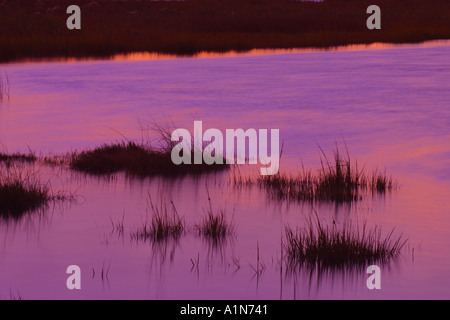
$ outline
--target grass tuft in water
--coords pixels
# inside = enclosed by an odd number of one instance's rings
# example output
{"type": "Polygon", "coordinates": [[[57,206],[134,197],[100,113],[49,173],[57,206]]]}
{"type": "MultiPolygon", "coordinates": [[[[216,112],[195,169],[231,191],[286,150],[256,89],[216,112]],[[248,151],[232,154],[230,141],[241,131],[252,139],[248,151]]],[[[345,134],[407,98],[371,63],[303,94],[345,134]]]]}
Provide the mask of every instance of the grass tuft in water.
{"type": "Polygon", "coordinates": [[[152,212],[151,220],[131,233],[130,236],[132,240],[158,242],[171,239],[178,240],[185,230],[185,224],[184,219],[180,217],[172,201],[171,202],[171,208],[168,208],[166,204],[161,201],[160,206],[156,206],[150,200],[150,204],[152,212]]]}
{"type": "Polygon", "coordinates": [[[366,175],[363,170],[359,170],[357,164],[352,162],[348,153],[346,157],[343,157],[337,148],[334,153],[334,157],[333,161],[329,161],[325,156],[321,159],[322,165],[320,169],[316,172],[310,171],[304,169],[296,175],[291,175],[279,174],[272,176],[262,176],[257,179],[259,184],[268,191],[271,196],[283,200],[314,201],[329,201],[341,203],[362,200],[363,192],[369,190],[373,192],[384,193],[396,187],[396,182],[391,178],[387,177],[386,173],[376,171],[370,175],[366,175]]]}
{"type": "Polygon", "coordinates": [[[9,169],[4,172],[0,172],[0,217],[4,219],[17,219],[25,214],[43,207],[47,205],[53,198],[50,193],[48,187],[41,185],[33,175],[29,173],[24,173],[9,169]]]}
{"type": "Polygon", "coordinates": [[[232,221],[230,222],[227,220],[225,212],[221,210],[216,215],[214,212],[210,211],[204,216],[202,222],[195,225],[195,229],[197,230],[199,234],[207,238],[214,239],[219,239],[224,238],[234,233],[234,226],[232,221]]]}
{"type": "MultiPolygon", "coordinates": [[[[50,203],[63,202],[75,202],[77,197],[73,194],[62,191],[56,193],[52,192],[50,184],[41,184],[39,177],[39,172],[34,171],[26,168],[24,164],[7,163],[0,166],[0,218],[6,220],[12,219],[17,220],[26,214],[39,210],[45,210],[50,203]]],[[[23,160],[27,162],[29,160],[23,160]]]]}
{"type": "Polygon", "coordinates": [[[354,266],[363,266],[372,263],[388,263],[389,261],[398,257],[407,240],[403,240],[401,235],[397,238],[393,237],[393,229],[387,236],[383,236],[381,228],[377,227],[369,229],[365,223],[361,229],[350,226],[339,228],[334,224],[330,226],[323,225],[318,218],[314,223],[311,219],[305,229],[298,229],[295,231],[287,227],[285,233],[285,250],[287,258],[288,266],[293,267],[305,265],[313,269],[315,267],[324,268],[334,268],[354,266]]]}
{"type": "Polygon", "coordinates": [[[236,232],[236,228],[234,223],[233,216],[229,221],[227,218],[226,212],[223,208],[216,212],[214,211],[210,195],[209,190],[207,190],[208,201],[209,207],[205,213],[203,217],[201,222],[194,225],[194,231],[206,241],[214,249],[223,249],[226,244],[231,237],[235,236],[236,232]]]}

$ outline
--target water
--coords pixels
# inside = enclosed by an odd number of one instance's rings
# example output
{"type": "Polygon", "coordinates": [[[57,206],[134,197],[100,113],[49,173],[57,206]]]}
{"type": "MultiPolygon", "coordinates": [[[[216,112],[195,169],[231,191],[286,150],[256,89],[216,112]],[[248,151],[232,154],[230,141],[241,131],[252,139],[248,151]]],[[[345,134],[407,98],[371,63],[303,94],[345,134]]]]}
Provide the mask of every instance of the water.
{"type": "Polygon", "coordinates": [[[10,99],[0,104],[0,144],[10,152],[34,150],[45,155],[83,149],[123,139],[154,138],[153,133],[143,129],[154,123],[174,122],[177,126],[193,130],[193,120],[202,120],[205,128],[278,128],[285,144],[280,171],[293,172],[303,166],[314,168],[319,166],[320,147],[331,152],[336,142],[342,146],[345,142],[352,156],[369,170],[385,170],[400,181],[401,188],[383,196],[369,197],[356,204],[348,205],[279,203],[257,188],[235,189],[226,174],[196,180],[188,179],[169,181],[163,179],[131,180],[120,175],[111,180],[86,177],[55,168],[37,167],[43,181],[50,181],[53,188],[77,192],[77,203],[54,206],[44,213],[27,216],[17,222],[0,221],[0,296],[8,298],[11,290],[26,299],[78,298],[209,299],[308,299],[450,298],[450,281],[447,273],[450,268],[450,199],[450,89],[450,44],[318,52],[303,52],[172,59],[116,59],[109,61],[32,62],[2,65],[0,71],[7,72],[11,82],[10,99]],[[324,222],[335,220],[339,226],[349,221],[381,226],[386,233],[394,228],[410,240],[400,259],[382,268],[382,290],[372,292],[366,288],[366,270],[320,273],[303,271],[291,274],[280,268],[281,240],[285,226],[303,226],[315,209],[324,222]],[[129,233],[150,217],[149,194],[156,203],[161,198],[171,199],[189,226],[200,221],[208,205],[208,189],[215,210],[225,209],[228,217],[234,216],[237,236],[218,248],[190,233],[177,242],[155,245],[130,241],[129,233]],[[82,290],[75,292],[66,289],[66,267],[74,263],[82,268],[82,290]],[[123,236],[113,232],[111,223],[123,220],[125,228],[123,236]],[[259,277],[252,268],[257,266],[257,246],[264,269],[259,277]]]}

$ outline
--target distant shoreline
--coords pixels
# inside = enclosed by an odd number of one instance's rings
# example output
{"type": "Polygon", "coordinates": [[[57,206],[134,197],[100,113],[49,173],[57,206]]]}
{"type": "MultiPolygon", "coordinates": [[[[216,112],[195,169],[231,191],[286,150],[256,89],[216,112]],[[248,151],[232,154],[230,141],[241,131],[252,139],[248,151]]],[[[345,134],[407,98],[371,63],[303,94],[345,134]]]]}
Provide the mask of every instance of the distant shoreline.
{"type": "Polygon", "coordinates": [[[367,0],[326,0],[322,2],[302,2],[290,0],[197,0],[175,1],[105,1],[77,0],[82,12],[82,30],[67,30],[66,25],[66,8],[73,3],[68,0],[43,0],[38,2],[33,0],[1,0],[0,5],[0,62],[68,58],[110,58],[114,56],[145,52],[173,56],[198,56],[200,52],[223,53],[235,52],[239,54],[256,50],[274,50],[328,49],[350,45],[369,45],[374,43],[409,44],[433,40],[450,39],[450,5],[447,0],[413,0],[406,2],[402,0],[376,0],[382,11],[382,30],[368,30],[366,26],[366,8],[373,3],[367,0]]]}
{"type": "Polygon", "coordinates": [[[450,39],[444,39],[440,40],[432,40],[416,43],[384,43],[358,44],[334,47],[322,48],[315,48],[311,47],[303,48],[281,49],[254,49],[247,51],[238,52],[233,50],[224,52],[207,52],[203,51],[195,54],[187,55],[168,54],[153,52],[135,52],[114,54],[108,57],[61,57],[39,58],[27,58],[20,60],[5,62],[9,64],[34,63],[70,63],[90,61],[142,61],[159,60],[182,59],[200,59],[223,58],[258,56],[281,54],[309,53],[332,52],[348,52],[353,51],[376,50],[401,49],[416,48],[450,45],[450,39]]]}

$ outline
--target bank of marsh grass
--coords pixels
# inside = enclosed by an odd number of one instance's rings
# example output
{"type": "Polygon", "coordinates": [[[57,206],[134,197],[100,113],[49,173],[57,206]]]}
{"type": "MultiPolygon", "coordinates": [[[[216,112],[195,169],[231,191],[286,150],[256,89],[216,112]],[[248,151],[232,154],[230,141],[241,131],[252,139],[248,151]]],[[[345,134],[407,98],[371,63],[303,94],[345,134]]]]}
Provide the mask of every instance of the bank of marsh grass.
{"type": "Polygon", "coordinates": [[[397,237],[393,236],[394,230],[384,236],[381,229],[377,225],[373,228],[368,228],[366,223],[361,227],[350,225],[339,228],[334,222],[331,226],[322,224],[317,216],[314,222],[311,218],[308,222],[306,228],[293,230],[289,227],[286,228],[284,245],[288,264],[291,267],[301,266],[305,265],[311,268],[317,267],[334,268],[364,265],[368,265],[371,263],[386,263],[398,257],[407,241],[401,235],[397,237]]]}
{"type": "Polygon", "coordinates": [[[172,160],[171,155],[172,149],[168,147],[157,149],[133,142],[124,142],[121,143],[106,145],[91,150],[73,154],[70,163],[70,167],[74,170],[90,174],[99,175],[106,175],[118,172],[123,172],[129,175],[139,177],[160,176],[175,177],[187,175],[200,175],[206,173],[218,172],[229,168],[228,164],[214,164],[210,165],[204,164],[185,164],[175,165],[172,160]]]}

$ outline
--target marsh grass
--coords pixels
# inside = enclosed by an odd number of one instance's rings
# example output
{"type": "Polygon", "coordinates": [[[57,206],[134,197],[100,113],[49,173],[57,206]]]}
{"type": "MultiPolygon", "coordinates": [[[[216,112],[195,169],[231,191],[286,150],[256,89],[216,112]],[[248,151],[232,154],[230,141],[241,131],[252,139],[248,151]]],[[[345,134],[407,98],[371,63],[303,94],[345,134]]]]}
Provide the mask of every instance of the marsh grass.
{"type": "Polygon", "coordinates": [[[380,172],[376,169],[367,181],[366,179],[366,185],[367,183],[369,189],[373,191],[373,192],[384,193],[387,191],[398,188],[398,182],[394,181],[393,179],[388,177],[385,172],[380,172]]]}
{"type": "MultiPolygon", "coordinates": [[[[142,144],[138,144],[134,142],[124,142],[115,144],[102,146],[93,150],[73,154],[70,161],[70,165],[71,169],[89,174],[98,175],[107,175],[119,172],[123,172],[128,175],[143,178],[153,176],[178,177],[188,175],[201,175],[207,173],[219,172],[228,169],[230,165],[224,164],[215,164],[209,165],[204,163],[200,164],[185,164],[175,165],[172,160],[171,155],[172,150],[170,148],[156,149],[142,144]]],[[[192,151],[192,160],[194,153],[193,148],[192,151]]]]}
{"type": "Polygon", "coordinates": [[[167,205],[164,201],[161,201],[160,205],[156,205],[150,200],[150,206],[152,214],[151,220],[130,233],[131,240],[147,242],[148,241],[155,243],[162,242],[168,240],[174,240],[178,241],[185,229],[185,223],[183,218],[179,216],[175,206],[171,200],[169,209],[167,205]]]}
{"type": "Polygon", "coordinates": [[[195,228],[199,234],[207,238],[214,239],[221,239],[233,234],[234,234],[234,228],[233,221],[229,222],[226,216],[225,211],[221,210],[217,213],[210,211],[208,211],[201,222],[195,225],[195,228]]]}
{"type": "Polygon", "coordinates": [[[306,229],[298,229],[295,231],[286,226],[284,251],[286,255],[287,263],[290,268],[295,268],[301,266],[305,266],[311,269],[321,269],[325,268],[338,269],[343,269],[348,267],[367,266],[372,263],[387,263],[399,256],[407,241],[403,239],[402,235],[396,238],[393,235],[394,229],[384,237],[381,228],[376,226],[370,230],[365,223],[361,228],[350,225],[339,228],[334,224],[330,226],[322,224],[316,215],[316,220],[309,219],[306,229]]]}
{"type": "Polygon", "coordinates": [[[73,153],[68,153],[63,155],[51,156],[44,156],[30,149],[27,153],[8,153],[7,150],[0,152],[0,164],[3,163],[7,166],[17,163],[29,164],[36,163],[44,165],[55,166],[64,166],[70,164],[70,160],[72,159],[73,153]]]}
{"type": "Polygon", "coordinates": [[[26,214],[47,208],[51,203],[62,202],[75,202],[75,195],[63,191],[53,192],[49,183],[44,184],[39,181],[39,173],[28,169],[21,165],[16,165],[10,164],[5,167],[0,167],[0,217],[5,220],[17,220],[26,214]]]}
{"type": "MultiPolygon", "coordinates": [[[[363,198],[363,194],[367,191],[382,193],[395,189],[397,185],[396,181],[386,175],[386,172],[375,171],[371,174],[365,174],[363,170],[359,170],[357,163],[352,161],[347,150],[346,156],[342,156],[342,153],[336,147],[333,160],[329,161],[324,152],[321,161],[321,169],[314,171],[304,169],[295,175],[291,175],[279,174],[271,176],[261,176],[256,179],[257,183],[269,192],[272,197],[282,200],[315,201],[328,201],[340,203],[347,202],[358,201],[363,198]]],[[[248,180],[245,180],[246,184],[250,184],[248,180]]]]}
{"type": "Polygon", "coordinates": [[[5,219],[17,219],[25,214],[46,206],[53,198],[48,187],[39,183],[39,182],[33,173],[19,171],[15,168],[9,168],[4,171],[0,171],[0,216],[5,219]]]}
{"type": "Polygon", "coordinates": [[[36,162],[38,159],[35,154],[31,152],[27,154],[18,153],[10,154],[0,152],[0,163],[4,162],[7,166],[15,162],[30,163],[36,162]]]}
{"type": "Polygon", "coordinates": [[[217,212],[213,211],[212,203],[208,190],[208,198],[209,208],[205,211],[201,222],[194,225],[194,229],[196,233],[212,244],[214,248],[216,248],[226,243],[226,240],[230,237],[236,235],[236,228],[232,217],[229,221],[227,218],[226,212],[223,208],[217,212]]]}

